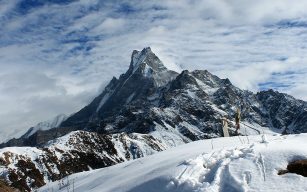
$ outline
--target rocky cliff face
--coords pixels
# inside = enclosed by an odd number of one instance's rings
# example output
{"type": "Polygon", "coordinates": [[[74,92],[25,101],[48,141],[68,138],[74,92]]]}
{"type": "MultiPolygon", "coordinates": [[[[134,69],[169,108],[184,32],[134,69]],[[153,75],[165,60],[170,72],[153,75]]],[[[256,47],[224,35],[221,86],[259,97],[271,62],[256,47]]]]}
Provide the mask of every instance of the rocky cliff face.
{"type": "Polygon", "coordinates": [[[298,133],[307,132],[307,103],[303,101],[295,99],[295,98],[289,95],[277,92],[272,90],[267,90],[269,91],[264,91],[257,93],[257,97],[262,104],[265,109],[267,113],[266,118],[267,123],[272,127],[282,129],[288,133],[298,133]]]}
{"type": "MultiPolygon", "coordinates": [[[[87,106],[65,120],[56,128],[45,130],[39,130],[1,145],[1,147],[16,146],[35,146],[29,151],[34,150],[36,155],[28,157],[23,156],[18,152],[10,152],[16,148],[8,148],[2,149],[2,157],[1,164],[5,167],[4,171],[13,185],[28,190],[42,185],[50,180],[56,180],[75,172],[108,166],[131,159],[132,146],[137,146],[139,156],[146,155],[195,140],[217,137],[222,136],[221,118],[225,117],[232,121],[229,125],[231,136],[234,132],[234,115],[237,108],[241,109],[242,126],[240,134],[258,134],[264,131],[269,131],[293,133],[307,132],[307,104],[288,95],[271,90],[254,93],[237,88],[227,79],[221,79],[205,70],[184,71],[179,74],[166,68],[160,60],[149,48],[132,52],[131,62],[128,71],[117,79],[114,77],[106,87],[104,91],[87,106]],[[37,169],[35,176],[26,171],[30,169],[37,169]],[[67,139],[63,142],[57,143],[57,139],[62,136],[67,139]],[[81,165],[76,168],[71,167],[71,163],[81,165]],[[21,168],[28,165],[27,169],[21,168]],[[84,131],[71,132],[78,130],[84,131]]],[[[23,150],[28,148],[19,148],[23,150]]]]}

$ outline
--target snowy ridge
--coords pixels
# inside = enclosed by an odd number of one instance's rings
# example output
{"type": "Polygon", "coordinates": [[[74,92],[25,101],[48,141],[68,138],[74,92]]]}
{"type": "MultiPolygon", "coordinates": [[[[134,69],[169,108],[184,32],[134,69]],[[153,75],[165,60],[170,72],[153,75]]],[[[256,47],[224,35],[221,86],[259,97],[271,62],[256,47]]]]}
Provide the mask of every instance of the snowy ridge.
{"type": "Polygon", "coordinates": [[[42,122],[39,123],[35,126],[30,128],[23,136],[23,137],[27,138],[29,137],[38,131],[41,130],[41,131],[59,127],[63,121],[65,121],[68,117],[68,116],[64,114],[59,114],[61,115],[57,115],[55,118],[42,122]]]}
{"type": "MultiPolygon", "coordinates": [[[[306,144],[307,134],[282,136],[278,135],[273,136],[266,135],[264,140],[261,136],[253,136],[249,138],[250,144],[244,136],[240,139],[245,140],[246,144],[241,144],[238,137],[212,139],[194,142],[174,148],[140,159],[123,163],[110,167],[93,171],[80,173],[69,176],[70,181],[74,181],[74,191],[79,192],[87,191],[92,192],[110,192],[114,191],[131,192],[153,192],[157,191],[164,192],[185,192],[196,191],[225,192],[234,191],[238,192],[257,191],[307,191],[307,185],[306,178],[300,175],[290,173],[283,175],[277,175],[278,171],[286,168],[288,163],[294,160],[306,158],[307,154],[307,146],[306,144]]],[[[58,181],[47,185],[38,190],[41,192],[46,192],[52,190],[58,190],[58,181]]],[[[68,189],[64,188],[58,191],[65,191],[68,189]]]]}
{"type": "Polygon", "coordinates": [[[130,134],[120,133],[122,134],[104,135],[82,131],[75,131],[47,143],[43,148],[31,147],[11,147],[0,149],[0,175],[5,178],[15,187],[27,191],[40,187],[51,181],[59,180],[65,176],[77,172],[85,171],[113,165],[136,158],[144,157],[169,148],[170,146],[164,144],[150,135],[140,134],[134,133],[130,134]],[[131,149],[134,145],[136,148],[131,149]]]}

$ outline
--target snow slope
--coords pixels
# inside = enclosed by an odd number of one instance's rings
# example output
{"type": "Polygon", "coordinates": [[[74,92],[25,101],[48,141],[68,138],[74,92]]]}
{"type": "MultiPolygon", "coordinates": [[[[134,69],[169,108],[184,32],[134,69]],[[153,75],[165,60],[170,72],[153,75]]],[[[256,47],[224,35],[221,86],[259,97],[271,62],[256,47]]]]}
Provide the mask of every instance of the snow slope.
{"type": "MultiPolygon", "coordinates": [[[[161,152],[153,155],[105,168],[79,173],[69,176],[69,178],[60,182],[69,182],[70,191],[73,187],[75,192],[140,192],[169,191],[173,192],[184,191],[219,191],[223,192],[240,191],[307,191],[307,178],[299,175],[289,173],[284,175],[277,175],[277,171],[285,169],[290,161],[307,158],[307,134],[280,136],[282,135],[267,135],[231,137],[197,141],[161,152]]],[[[54,191],[67,191],[67,187],[63,187],[59,190],[59,182],[53,182],[39,189],[40,192],[54,191]]]]}

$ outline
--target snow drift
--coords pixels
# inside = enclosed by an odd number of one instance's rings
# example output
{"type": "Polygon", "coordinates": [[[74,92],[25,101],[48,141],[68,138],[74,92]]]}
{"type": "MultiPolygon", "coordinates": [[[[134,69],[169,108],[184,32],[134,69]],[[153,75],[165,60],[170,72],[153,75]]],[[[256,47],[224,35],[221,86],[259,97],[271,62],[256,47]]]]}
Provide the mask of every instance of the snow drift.
{"type": "MultiPolygon", "coordinates": [[[[115,191],[138,192],[149,192],[208,191],[216,192],[247,191],[307,191],[307,178],[297,174],[289,173],[282,175],[278,175],[278,171],[286,168],[289,162],[300,159],[307,159],[307,143],[306,145],[307,134],[282,136],[281,135],[269,136],[255,136],[249,137],[249,143],[247,137],[240,137],[220,138],[208,140],[197,141],[161,152],[153,155],[132,161],[119,164],[111,167],[90,171],[80,173],[72,175],[66,180],[70,182],[69,188],[77,192],[111,192],[115,191]]],[[[66,191],[68,186],[59,190],[57,181],[46,185],[38,191],[45,192],[53,190],[66,191]]]]}

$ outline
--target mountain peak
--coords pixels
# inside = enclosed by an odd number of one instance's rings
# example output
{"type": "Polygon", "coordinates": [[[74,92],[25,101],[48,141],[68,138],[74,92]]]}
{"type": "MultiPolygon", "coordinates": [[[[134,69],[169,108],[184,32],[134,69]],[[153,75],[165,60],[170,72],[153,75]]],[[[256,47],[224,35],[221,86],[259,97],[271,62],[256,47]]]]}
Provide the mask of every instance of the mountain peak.
{"type": "Polygon", "coordinates": [[[136,55],[140,54],[145,55],[149,54],[153,54],[153,53],[150,47],[146,47],[142,49],[142,51],[137,50],[133,50],[132,54],[132,58],[136,55]]]}
{"type": "Polygon", "coordinates": [[[132,53],[130,65],[129,70],[130,71],[134,72],[133,73],[139,69],[140,68],[142,68],[143,70],[140,70],[140,71],[144,73],[149,71],[147,70],[158,72],[164,71],[168,70],[167,69],[162,62],[152,51],[150,47],[147,47],[142,50],[143,51],[134,50],[132,53]],[[148,69],[146,70],[145,71],[144,69],[148,69]]]}

